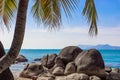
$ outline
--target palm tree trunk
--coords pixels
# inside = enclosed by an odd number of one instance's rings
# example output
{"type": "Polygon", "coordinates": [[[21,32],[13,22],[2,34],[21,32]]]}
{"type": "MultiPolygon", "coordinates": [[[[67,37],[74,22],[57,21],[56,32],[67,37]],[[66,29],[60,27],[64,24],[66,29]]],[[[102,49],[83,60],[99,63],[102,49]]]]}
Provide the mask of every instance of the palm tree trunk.
{"type": "Polygon", "coordinates": [[[15,60],[18,55],[22,45],[25,31],[26,19],[27,12],[28,2],[30,0],[20,0],[19,3],[18,11],[17,16],[17,18],[16,22],[14,35],[12,43],[10,50],[9,50],[7,55],[3,56],[0,60],[0,73],[1,73],[6,69],[13,63],[14,63],[15,60]]]}
{"type": "MultiPolygon", "coordinates": [[[[14,80],[13,74],[12,73],[8,67],[7,69],[0,74],[0,80],[14,80]]],[[[0,58],[5,55],[5,53],[4,48],[0,40],[0,58]]]]}

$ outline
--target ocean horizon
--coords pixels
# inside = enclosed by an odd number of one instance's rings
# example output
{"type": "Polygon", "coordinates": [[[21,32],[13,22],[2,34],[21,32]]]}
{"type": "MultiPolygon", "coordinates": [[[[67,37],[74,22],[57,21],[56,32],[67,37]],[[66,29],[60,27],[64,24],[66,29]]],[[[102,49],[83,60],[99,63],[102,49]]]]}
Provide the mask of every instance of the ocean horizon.
{"type": "MultiPolygon", "coordinates": [[[[55,53],[56,54],[60,54],[58,53],[62,50],[60,49],[21,49],[20,52],[20,54],[25,56],[28,60],[28,62],[26,63],[34,62],[34,59],[37,58],[41,58],[46,55],[49,55],[55,53]]],[[[120,50],[99,50],[99,51],[101,54],[103,58],[105,65],[106,66],[115,67],[116,68],[120,68],[120,50]]],[[[24,65],[19,65],[23,63],[19,63],[19,64],[12,65],[11,68],[13,70],[22,70],[24,67],[24,65]]],[[[8,51],[7,49],[6,51],[8,51]]]]}

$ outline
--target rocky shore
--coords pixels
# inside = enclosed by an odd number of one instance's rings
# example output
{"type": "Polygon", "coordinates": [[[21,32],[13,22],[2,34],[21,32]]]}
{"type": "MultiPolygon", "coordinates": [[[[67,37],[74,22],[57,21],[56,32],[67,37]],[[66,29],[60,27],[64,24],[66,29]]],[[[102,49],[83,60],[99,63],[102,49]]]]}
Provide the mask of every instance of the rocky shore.
{"type": "Polygon", "coordinates": [[[39,63],[31,63],[27,64],[23,71],[22,72],[21,71],[19,76],[23,78],[16,78],[16,80],[49,80],[120,80],[120,69],[118,68],[105,67],[103,59],[100,52],[99,51],[95,49],[91,49],[83,51],[83,50],[76,46],[69,46],[64,48],[63,48],[59,54],[58,55],[54,53],[54,54],[49,55],[45,55],[45,56],[41,58],[39,63]]]}

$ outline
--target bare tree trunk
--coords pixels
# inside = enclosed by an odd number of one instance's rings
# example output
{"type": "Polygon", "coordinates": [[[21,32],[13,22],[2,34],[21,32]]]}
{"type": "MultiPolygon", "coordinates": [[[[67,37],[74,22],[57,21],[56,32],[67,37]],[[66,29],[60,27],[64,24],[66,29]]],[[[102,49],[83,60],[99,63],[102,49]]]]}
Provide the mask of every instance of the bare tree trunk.
{"type": "Polygon", "coordinates": [[[1,73],[5,70],[13,63],[14,63],[15,60],[18,55],[22,45],[25,31],[26,19],[27,12],[28,2],[30,0],[20,0],[19,3],[19,5],[18,10],[16,23],[14,35],[12,43],[10,50],[9,50],[7,55],[3,56],[0,60],[0,73],[1,73]]]}
{"type": "MultiPolygon", "coordinates": [[[[12,73],[8,67],[7,69],[0,74],[0,80],[14,80],[13,74],[12,73]]],[[[0,40],[0,58],[5,55],[5,53],[4,48],[0,40]]]]}

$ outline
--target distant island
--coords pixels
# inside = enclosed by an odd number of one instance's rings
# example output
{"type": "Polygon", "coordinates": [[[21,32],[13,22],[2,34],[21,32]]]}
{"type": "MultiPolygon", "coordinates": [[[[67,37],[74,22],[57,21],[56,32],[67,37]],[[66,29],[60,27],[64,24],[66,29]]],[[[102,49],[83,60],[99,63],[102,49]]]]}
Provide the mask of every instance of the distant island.
{"type": "Polygon", "coordinates": [[[100,50],[103,49],[101,50],[110,49],[115,49],[120,50],[120,46],[112,46],[108,44],[99,44],[97,45],[77,45],[81,48],[84,49],[88,49],[95,48],[100,50]]]}

